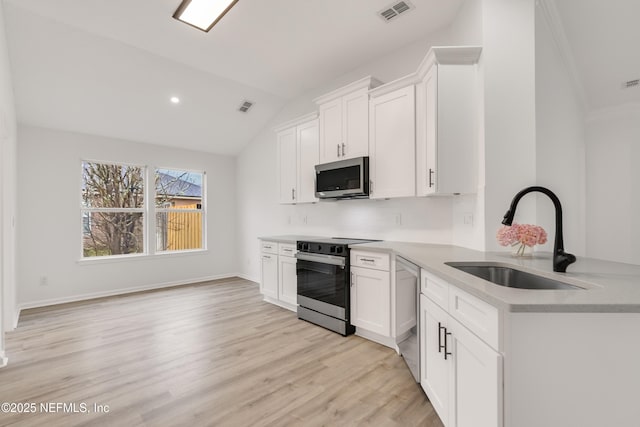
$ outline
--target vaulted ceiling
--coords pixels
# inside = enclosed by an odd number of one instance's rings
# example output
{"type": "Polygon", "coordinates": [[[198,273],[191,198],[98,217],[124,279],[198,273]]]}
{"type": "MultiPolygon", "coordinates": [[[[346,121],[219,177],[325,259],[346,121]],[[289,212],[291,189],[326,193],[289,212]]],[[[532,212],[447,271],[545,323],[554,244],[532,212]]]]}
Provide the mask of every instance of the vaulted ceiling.
{"type": "MultiPolygon", "coordinates": [[[[181,0],[3,0],[19,122],[27,124],[230,155],[235,155],[254,138],[288,101],[359,66],[450,26],[464,0],[412,0],[415,10],[387,24],[376,14],[394,0],[241,0],[208,34],[184,25],[171,17],[181,0]],[[244,99],[256,103],[247,115],[236,111],[244,99]],[[182,102],[175,106],[168,99],[177,95],[182,102]]],[[[621,90],[622,82],[640,78],[640,55],[636,54],[635,42],[640,39],[640,27],[634,22],[640,14],[640,0],[542,0],[554,4],[564,41],[565,52],[586,103],[586,111],[640,101],[640,88],[621,90]]]]}
{"type": "Polygon", "coordinates": [[[233,155],[239,152],[289,100],[356,67],[448,26],[455,17],[463,0],[414,0],[415,10],[386,24],[376,13],[394,2],[387,0],[242,0],[207,34],[171,18],[180,0],[4,0],[8,36],[19,120],[27,124],[233,155]],[[256,103],[248,114],[240,114],[237,110],[244,99],[256,103]],[[171,95],[182,99],[179,105],[170,104],[171,95]]]}

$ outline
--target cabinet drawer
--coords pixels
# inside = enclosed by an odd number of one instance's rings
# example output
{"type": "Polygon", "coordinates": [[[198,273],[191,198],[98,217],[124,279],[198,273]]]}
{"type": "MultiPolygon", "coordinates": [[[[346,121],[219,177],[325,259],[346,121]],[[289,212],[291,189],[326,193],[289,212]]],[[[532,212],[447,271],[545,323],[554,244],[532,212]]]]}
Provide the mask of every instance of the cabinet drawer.
{"type": "Polygon", "coordinates": [[[465,292],[454,286],[449,286],[449,314],[487,343],[495,349],[499,350],[499,314],[497,308],[465,292]]]}
{"type": "Polygon", "coordinates": [[[289,243],[280,243],[279,246],[279,255],[293,257],[297,251],[296,246],[295,244],[289,243]]]}
{"type": "Polygon", "coordinates": [[[437,277],[427,272],[426,270],[422,269],[421,272],[421,293],[428,297],[442,308],[448,311],[449,297],[449,285],[437,277]]]}
{"type": "Polygon", "coordinates": [[[390,271],[390,255],[387,253],[375,252],[357,251],[351,250],[351,265],[361,267],[385,271],[390,271]]]}
{"type": "Polygon", "coordinates": [[[279,254],[278,253],[278,243],[269,241],[262,241],[261,244],[261,249],[263,253],[279,254]]]}

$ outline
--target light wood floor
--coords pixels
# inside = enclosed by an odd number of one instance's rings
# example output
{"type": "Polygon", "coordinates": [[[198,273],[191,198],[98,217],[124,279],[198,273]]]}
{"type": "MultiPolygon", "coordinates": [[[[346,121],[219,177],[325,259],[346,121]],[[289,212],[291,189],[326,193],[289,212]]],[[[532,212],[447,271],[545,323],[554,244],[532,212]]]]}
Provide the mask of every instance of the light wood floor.
{"type": "Polygon", "coordinates": [[[23,311],[17,330],[7,334],[6,345],[10,365],[0,370],[0,402],[31,403],[76,403],[76,411],[82,411],[83,402],[91,412],[96,404],[109,406],[109,413],[72,413],[0,414],[0,425],[25,426],[206,426],[340,426],[361,425],[384,426],[442,426],[426,397],[411,376],[402,359],[389,349],[355,336],[344,337],[298,319],[295,314],[262,301],[256,284],[240,278],[23,311]]]}

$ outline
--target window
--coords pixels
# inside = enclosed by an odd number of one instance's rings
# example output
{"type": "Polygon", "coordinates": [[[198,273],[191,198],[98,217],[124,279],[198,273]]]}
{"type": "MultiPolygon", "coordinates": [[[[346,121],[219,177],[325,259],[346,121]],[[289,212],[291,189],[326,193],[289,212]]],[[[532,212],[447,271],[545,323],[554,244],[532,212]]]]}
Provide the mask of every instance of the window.
{"type": "Polygon", "coordinates": [[[156,224],[156,252],[203,249],[204,233],[204,207],[203,193],[204,173],[191,171],[168,169],[156,169],[155,176],[155,202],[156,224]]]}
{"type": "Polygon", "coordinates": [[[82,165],[82,245],[83,257],[88,257],[135,254],[144,252],[144,185],[145,167],[120,164],[114,164],[90,162],[84,161],[82,165]]]}

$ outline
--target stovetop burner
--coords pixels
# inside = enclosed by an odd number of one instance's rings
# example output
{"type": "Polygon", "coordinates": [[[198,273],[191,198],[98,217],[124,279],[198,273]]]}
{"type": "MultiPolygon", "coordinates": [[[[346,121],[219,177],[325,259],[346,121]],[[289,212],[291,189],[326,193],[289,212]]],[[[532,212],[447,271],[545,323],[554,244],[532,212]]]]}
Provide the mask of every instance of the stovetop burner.
{"type": "Polygon", "coordinates": [[[297,247],[298,251],[311,253],[333,255],[346,256],[348,253],[348,247],[349,245],[373,242],[380,240],[344,238],[337,237],[335,238],[320,238],[307,241],[297,241],[297,247]]]}

